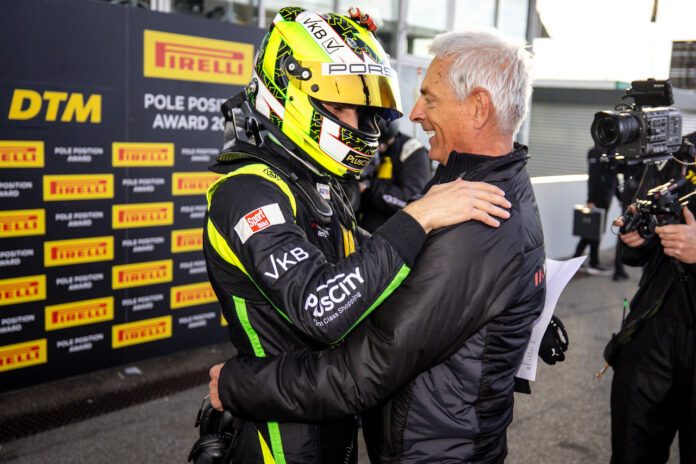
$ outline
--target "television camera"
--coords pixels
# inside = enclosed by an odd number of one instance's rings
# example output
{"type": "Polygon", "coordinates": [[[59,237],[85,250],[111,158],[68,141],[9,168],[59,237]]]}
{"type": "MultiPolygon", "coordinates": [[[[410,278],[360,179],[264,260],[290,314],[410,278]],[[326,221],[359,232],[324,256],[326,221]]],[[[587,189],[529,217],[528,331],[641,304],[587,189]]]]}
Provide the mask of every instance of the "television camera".
{"type": "Polygon", "coordinates": [[[614,111],[602,111],[595,114],[591,129],[591,135],[597,147],[606,150],[607,157],[633,164],[637,162],[654,161],[666,159],[683,150],[682,131],[682,115],[678,109],[670,106],[674,103],[671,80],[659,81],[653,79],[642,81],[633,81],[623,98],[631,97],[635,102],[631,105],[621,103],[616,106],[614,111]]]}

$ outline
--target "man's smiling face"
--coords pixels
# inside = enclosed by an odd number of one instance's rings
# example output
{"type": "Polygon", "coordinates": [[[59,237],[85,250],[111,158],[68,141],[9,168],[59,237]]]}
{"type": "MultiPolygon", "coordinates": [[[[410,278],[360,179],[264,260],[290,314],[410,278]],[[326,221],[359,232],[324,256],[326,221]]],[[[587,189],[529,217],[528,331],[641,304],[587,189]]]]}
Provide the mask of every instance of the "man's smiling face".
{"type": "Polygon", "coordinates": [[[436,57],[431,63],[427,71],[420,90],[421,95],[417,101],[410,115],[410,119],[415,123],[420,123],[425,131],[435,132],[429,140],[431,147],[429,154],[430,158],[445,164],[451,151],[465,152],[470,143],[472,134],[467,122],[472,110],[471,103],[468,98],[463,101],[459,100],[450,85],[449,76],[450,61],[436,57]]]}

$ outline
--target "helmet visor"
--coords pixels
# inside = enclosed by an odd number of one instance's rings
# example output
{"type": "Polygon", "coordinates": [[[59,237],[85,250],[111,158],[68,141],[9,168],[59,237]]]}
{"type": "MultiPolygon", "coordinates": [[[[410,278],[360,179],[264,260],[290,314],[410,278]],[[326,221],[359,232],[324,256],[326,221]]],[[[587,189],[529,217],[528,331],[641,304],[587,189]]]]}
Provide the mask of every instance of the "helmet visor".
{"type": "Polygon", "coordinates": [[[378,64],[356,63],[332,63],[305,61],[298,62],[300,68],[296,74],[288,73],[290,82],[301,91],[315,99],[376,108],[381,108],[380,116],[384,119],[390,121],[401,117],[403,113],[396,72],[390,67],[378,64]]]}

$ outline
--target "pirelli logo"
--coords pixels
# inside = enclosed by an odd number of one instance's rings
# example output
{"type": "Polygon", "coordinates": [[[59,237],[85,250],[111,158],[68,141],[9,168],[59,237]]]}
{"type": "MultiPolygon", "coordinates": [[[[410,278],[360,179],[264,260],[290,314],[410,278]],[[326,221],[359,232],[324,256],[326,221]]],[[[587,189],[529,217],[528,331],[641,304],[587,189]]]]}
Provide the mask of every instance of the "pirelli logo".
{"type": "Polygon", "coordinates": [[[38,301],[46,299],[46,275],[34,275],[30,276],[0,280],[0,306],[11,305],[34,301],[38,301]]]}
{"type": "Polygon", "coordinates": [[[218,301],[211,285],[209,282],[202,282],[200,283],[192,284],[172,287],[171,290],[170,307],[173,309],[204,304],[218,301]]]}
{"type": "Polygon", "coordinates": [[[0,168],[39,168],[44,167],[44,141],[0,141],[0,168]]]}
{"type": "Polygon", "coordinates": [[[147,203],[135,204],[113,205],[112,210],[112,227],[116,229],[168,225],[173,224],[174,211],[173,202],[162,202],[160,203],[147,203]]]}
{"type": "Polygon", "coordinates": [[[43,176],[43,195],[44,201],[107,199],[113,198],[114,194],[114,178],[113,174],[88,174],[84,175],[47,175],[43,176]]]}
{"type": "Polygon", "coordinates": [[[115,142],[112,145],[112,165],[115,167],[149,167],[174,166],[174,143],[137,143],[115,142]]]}
{"type": "Polygon", "coordinates": [[[161,32],[152,30],[144,30],[144,76],[149,77],[239,85],[247,83],[250,79],[254,47],[250,44],[203,38],[193,36],[161,32]]]}
{"type": "Polygon", "coordinates": [[[46,267],[68,265],[113,260],[114,256],[114,240],[112,236],[104,236],[82,239],[74,239],[44,242],[44,263],[46,267]]]}
{"type": "Polygon", "coordinates": [[[112,266],[112,289],[118,289],[149,285],[168,282],[172,281],[173,273],[173,264],[172,260],[163,260],[133,264],[112,266]]]}
{"type": "Polygon", "coordinates": [[[33,209],[30,210],[0,211],[0,238],[24,236],[41,235],[45,234],[45,209],[33,209]]]}
{"type": "Polygon", "coordinates": [[[37,340],[10,345],[0,347],[0,372],[27,367],[34,365],[42,364],[47,362],[47,339],[39,339],[37,340]]]}
{"type": "Polygon", "coordinates": [[[172,174],[172,195],[190,195],[205,194],[210,186],[222,176],[216,173],[197,172],[193,173],[176,172],[172,174]]]}
{"type": "Polygon", "coordinates": [[[100,298],[80,301],[48,306],[45,309],[45,329],[48,331],[113,320],[114,316],[114,301],[113,297],[100,298]]]}
{"type": "Polygon", "coordinates": [[[202,250],[203,240],[203,228],[195,228],[193,229],[173,230],[171,233],[171,252],[174,253],[194,251],[202,250]]]}
{"type": "Polygon", "coordinates": [[[124,347],[172,337],[172,316],[164,316],[140,321],[117,325],[112,326],[112,348],[116,349],[124,347]]]}

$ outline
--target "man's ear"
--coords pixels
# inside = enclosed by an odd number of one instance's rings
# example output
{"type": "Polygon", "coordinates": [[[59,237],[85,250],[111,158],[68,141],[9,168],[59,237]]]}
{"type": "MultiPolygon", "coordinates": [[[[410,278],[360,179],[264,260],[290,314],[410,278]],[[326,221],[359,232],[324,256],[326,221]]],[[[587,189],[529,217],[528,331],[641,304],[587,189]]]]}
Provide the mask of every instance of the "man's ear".
{"type": "Polygon", "coordinates": [[[488,91],[482,88],[477,88],[472,91],[470,95],[473,99],[474,107],[473,127],[478,130],[482,129],[489,121],[489,120],[493,115],[493,107],[490,95],[488,91]]]}

